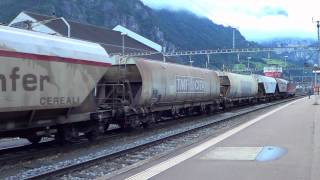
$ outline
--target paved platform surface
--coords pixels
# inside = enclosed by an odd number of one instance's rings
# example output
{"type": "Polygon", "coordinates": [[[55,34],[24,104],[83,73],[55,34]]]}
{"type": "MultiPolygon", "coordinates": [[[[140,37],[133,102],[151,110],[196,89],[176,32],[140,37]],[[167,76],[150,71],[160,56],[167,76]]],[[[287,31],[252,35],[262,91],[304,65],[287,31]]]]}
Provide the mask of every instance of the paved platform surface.
{"type": "Polygon", "coordinates": [[[171,157],[154,162],[120,175],[115,178],[124,179],[161,179],[165,180],[172,179],[195,180],[193,179],[242,180],[310,180],[320,180],[320,105],[317,106],[313,105],[314,99],[304,98],[287,104],[251,121],[232,130],[188,150],[171,157]]]}

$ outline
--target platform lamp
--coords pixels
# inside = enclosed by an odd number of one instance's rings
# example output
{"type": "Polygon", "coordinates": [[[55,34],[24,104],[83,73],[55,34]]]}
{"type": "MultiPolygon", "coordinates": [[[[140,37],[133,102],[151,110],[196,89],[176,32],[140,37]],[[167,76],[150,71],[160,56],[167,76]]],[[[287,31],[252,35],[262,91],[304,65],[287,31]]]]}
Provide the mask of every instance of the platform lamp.
{"type": "MultiPolygon", "coordinates": [[[[317,73],[319,73],[320,72],[319,68],[320,64],[320,51],[319,53],[320,49],[319,50],[320,46],[320,34],[319,30],[320,26],[320,18],[314,19],[316,18],[312,17],[312,22],[315,23],[316,23],[317,31],[318,48],[318,63],[313,72],[315,73],[315,83],[314,81],[315,90],[317,90],[317,93],[319,93],[319,90],[317,86],[317,73]]],[[[316,94],[315,95],[315,100],[314,105],[318,105],[318,94],[316,94]]]]}

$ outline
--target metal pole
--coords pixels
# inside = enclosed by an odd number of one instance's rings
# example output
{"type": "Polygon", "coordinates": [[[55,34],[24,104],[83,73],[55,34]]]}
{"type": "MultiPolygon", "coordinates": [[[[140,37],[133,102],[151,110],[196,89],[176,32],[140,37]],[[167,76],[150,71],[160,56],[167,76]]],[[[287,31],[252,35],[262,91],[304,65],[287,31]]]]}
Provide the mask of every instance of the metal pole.
{"type": "Polygon", "coordinates": [[[124,65],[124,69],[126,70],[127,58],[126,60],[125,53],[125,39],[126,33],[121,32],[123,33],[121,33],[122,39],[122,54],[120,59],[119,68],[123,61],[124,65]]]}
{"type": "Polygon", "coordinates": [[[68,33],[67,34],[70,39],[71,33],[71,27],[69,23],[64,19],[66,18],[61,17],[60,18],[66,25],[68,29],[68,33]]]}
{"type": "Polygon", "coordinates": [[[125,50],[125,40],[124,39],[125,33],[121,33],[122,37],[122,56],[124,56],[125,50]]]}
{"type": "MultiPolygon", "coordinates": [[[[320,63],[320,53],[319,48],[318,50],[318,64],[315,71],[315,81],[314,85],[316,92],[314,92],[315,98],[315,100],[314,105],[318,105],[318,97],[319,93],[318,93],[319,91],[317,90],[319,90],[317,86],[317,73],[320,63]]],[[[318,48],[320,47],[320,36],[319,32],[320,22],[319,19],[317,22],[316,20],[317,26],[317,32],[318,44],[318,48]]]]}
{"type": "Polygon", "coordinates": [[[320,26],[320,21],[317,21],[317,29],[318,43],[318,67],[320,67],[320,48],[319,50],[320,46],[320,34],[319,30],[320,26]]]}
{"type": "Polygon", "coordinates": [[[250,65],[250,63],[249,65],[250,61],[251,57],[247,57],[247,71],[249,71],[250,65]]]}
{"type": "Polygon", "coordinates": [[[235,49],[235,28],[233,28],[233,41],[232,48],[235,49]]]}
{"type": "Polygon", "coordinates": [[[303,65],[302,74],[301,82],[304,83],[304,67],[303,65]]]}
{"type": "Polygon", "coordinates": [[[124,34],[122,37],[122,56],[124,56],[124,50],[125,52],[124,47],[124,42],[125,44],[124,39],[124,34]]]}
{"type": "Polygon", "coordinates": [[[210,61],[210,55],[208,53],[207,56],[206,68],[208,68],[210,61]]]}
{"type": "Polygon", "coordinates": [[[190,67],[191,66],[193,66],[193,62],[191,56],[189,56],[190,67]]]}
{"type": "Polygon", "coordinates": [[[314,92],[315,100],[314,105],[318,105],[318,98],[316,90],[317,90],[317,73],[315,70],[315,79],[314,88],[314,92]]]}
{"type": "Polygon", "coordinates": [[[285,57],[285,70],[287,66],[287,59],[285,57]]]}
{"type": "MultiPolygon", "coordinates": [[[[318,46],[318,70],[320,66],[320,49],[319,51],[320,45],[320,35],[319,31],[320,25],[320,21],[317,21],[317,30],[318,46]]],[[[318,104],[319,88],[317,86],[317,70],[315,74],[316,74],[315,84],[317,92],[316,99],[316,104],[318,104]]]]}
{"type": "Polygon", "coordinates": [[[288,56],[284,56],[285,64],[284,65],[284,69],[286,69],[287,65],[287,60],[288,56]]]}
{"type": "Polygon", "coordinates": [[[45,20],[36,22],[32,22],[31,29],[32,29],[37,26],[42,25],[44,25],[53,21],[62,20],[65,24],[67,27],[67,37],[69,37],[70,39],[71,35],[71,27],[69,23],[65,18],[61,17],[57,18],[49,19],[45,20]]]}
{"type": "Polygon", "coordinates": [[[163,58],[163,62],[166,63],[166,56],[165,55],[166,51],[166,47],[163,47],[162,52],[163,58]]]}

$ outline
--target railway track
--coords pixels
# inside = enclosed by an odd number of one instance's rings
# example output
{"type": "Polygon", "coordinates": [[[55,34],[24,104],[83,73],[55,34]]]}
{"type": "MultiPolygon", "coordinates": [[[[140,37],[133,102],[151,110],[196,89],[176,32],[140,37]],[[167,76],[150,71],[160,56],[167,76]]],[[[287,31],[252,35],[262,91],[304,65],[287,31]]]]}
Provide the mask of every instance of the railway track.
{"type": "MultiPolygon", "coordinates": [[[[13,146],[9,146],[8,148],[4,148],[0,149],[0,165],[2,166],[10,164],[14,164],[18,163],[22,161],[32,160],[32,159],[44,157],[51,154],[56,154],[61,152],[65,153],[79,148],[83,148],[85,146],[91,146],[94,144],[99,144],[99,143],[118,136],[125,135],[120,129],[112,129],[105,135],[101,137],[93,143],[88,142],[85,137],[81,138],[74,142],[71,142],[61,147],[59,143],[55,141],[49,140],[43,141],[38,144],[31,144],[29,143],[25,145],[21,145],[13,146]]],[[[168,126],[172,125],[167,121],[175,120],[170,118],[166,120],[159,123],[162,124],[168,123],[168,126]]],[[[233,109],[240,109],[244,107],[237,107],[233,109]]],[[[223,111],[219,111],[216,113],[223,113],[223,111]]],[[[185,117],[182,119],[186,119],[191,117],[185,117]]]]}
{"type": "Polygon", "coordinates": [[[105,135],[98,139],[94,142],[88,142],[86,138],[81,138],[74,142],[71,142],[62,146],[58,142],[53,140],[49,141],[42,142],[38,144],[29,144],[21,146],[13,147],[12,147],[5,149],[0,150],[0,166],[2,166],[10,164],[15,164],[20,162],[23,161],[31,160],[37,158],[41,158],[47,156],[51,154],[64,153],[72,151],[81,148],[88,147],[92,145],[100,143],[100,142],[108,140],[121,135],[120,133],[119,135],[120,129],[115,129],[110,131],[105,135]]]}
{"type": "Polygon", "coordinates": [[[35,156],[39,156],[38,152],[45,154],[51,151],[50,149],[55,145],[55,143],[51,141],[47,142],[45,142],[37,144],[29,144],[21,146],[7,148],[0,151],[0,164],[1,166],[5,165],[9,163],[15,163],[18,161],[26,160],[34,158],[35,156]]]}
{"type": "MultiPolygon", "coordinates": [[[[170,141],[170,139],[189,134],[192,134],[192,132],[206,128],[218,122],[222,122],[251,113],[276,105],[288,102],[296,99],[301,98],[301,96],[293,98],[284,100],[280,100],[270,103],[263,104],[257,105],[253,107],[242,110],[229,116],[223,116],[216,118],[213,120],[209,120],[190,126],[182,128],[176,131],[168,132],[161,136],[154,138],[148,138],[130,145],[123,145],[123,148],[118,149],[118,150],[105,153],[101,153],[98,155],[92,156],[89,158],[85,158],[84,157],[82,161],[78,159],[74,161],[70,161],[66,164],[57,165],[53,166],[49,166],[46,168],[36,169],[32,169],[28,170],[22,174],[18,174],[17,176],[8,178],[12,179],[16,179],[20,178],[29,179],[44,179],[56,177],[68,174],[72,172],[79,171],[90,167],[110,159],[114,159],[119,157],[123,157],[129,154],[141,151],[149,147],[157,146],[166,141],[170,141]]],[[[141,159],[138,155],[136,158],[141,159]]],[[[186,135],[187,141],[189,139],[186,135]]],[[[207,118],[210,119],[210,117],[207,118]]]]}

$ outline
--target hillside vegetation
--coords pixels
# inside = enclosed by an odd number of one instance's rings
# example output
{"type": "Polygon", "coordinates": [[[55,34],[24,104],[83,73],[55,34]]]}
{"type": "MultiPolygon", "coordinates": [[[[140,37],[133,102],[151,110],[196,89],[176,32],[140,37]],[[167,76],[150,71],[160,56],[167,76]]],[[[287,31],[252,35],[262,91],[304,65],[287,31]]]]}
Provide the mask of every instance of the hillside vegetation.
{"type": "MultiPolygon", "coordinates": [[[[146,6],[140,0],[0,0],[0,21],[7,23],[11,21],[16,15],[22,11],[29,11],[49,15],[56,14],[56,16],[62,16],[71,20],[102,26],[108,28],[112,28],[119,24],[124,26],[166,47],[167,51],[203,49],[232,48],[232,28],[219,25],[206,18],[197,16],[189,12],[182,11],[154,10],[146,6]]],[[[243,47],[249,47],[256,46],[256,44],[248,41],[241,35],[239,31],[236,31],[236,45],[238,48],[243,47]]],[[[216,59],[218,64],[227,64],[231,62],[229,57],[216,59]]]]}

